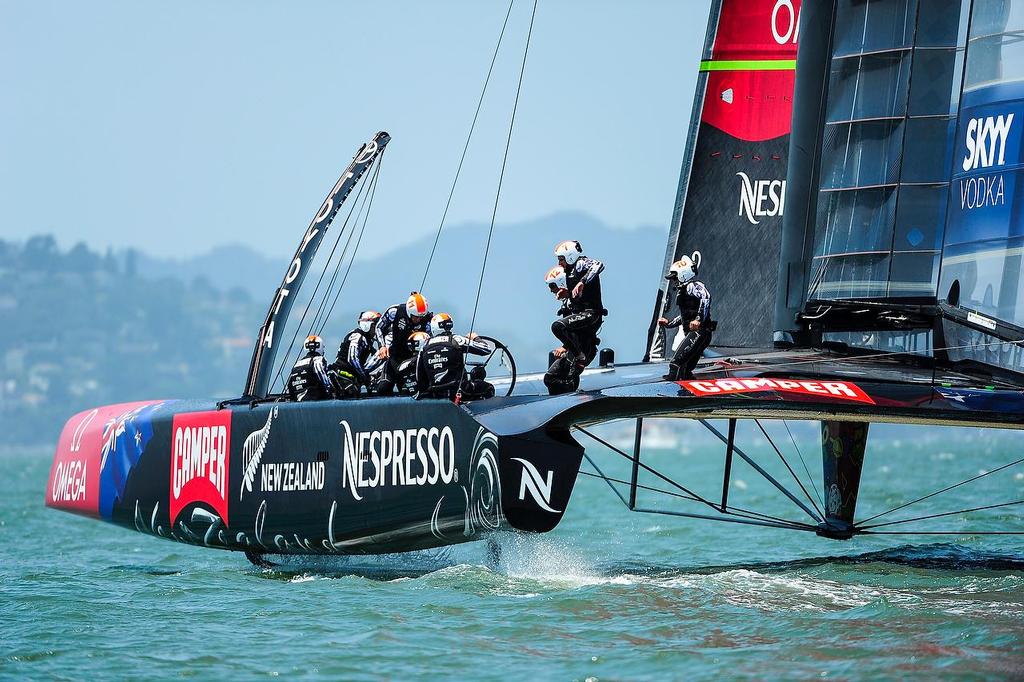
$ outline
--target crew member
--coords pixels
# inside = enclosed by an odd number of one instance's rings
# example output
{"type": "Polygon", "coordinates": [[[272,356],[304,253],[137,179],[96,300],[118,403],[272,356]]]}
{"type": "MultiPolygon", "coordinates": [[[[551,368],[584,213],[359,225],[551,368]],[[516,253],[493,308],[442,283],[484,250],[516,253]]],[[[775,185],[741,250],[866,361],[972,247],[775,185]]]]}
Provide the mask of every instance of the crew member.
{"type": "Polygon", "coordinates": [[[458,401],[483,399],[495,396],[493,385],[485,381],[486,374],[482,367],[475,367],[473,375],[467,378],[465,356],[466,352],[486,357],[492,350],[476,340],[472,333],[467,337],[454,333],[454,322],[448,313],[440,313],[432,317],[427,329],[431,337],[419,354],[416,373],[418,397],[441,398],[458,401]]]}
{"type": "Polygon", "coordinates": [[[552,332],[562,343],[562,348],[556,351],[556,357],[565,357],[570,364],[570,372],[577,376],[597,355],[599,340],[597,333],[607,312],[602,303],[600,274],[604,271],[604,265],[601,261],[585,256],[579,241],[563,241],[555,247],[555,255],[564,272],[566,297],[555,291],[560,300],[564,301],[559,317],[552,325],[552,332]]]}
{"type": "Polygon", "coordinates": [[[400,395],[414,395],[417,390],[417,360],[430,338],[429,333],[422,331],[414,331],[409,335],[406,345],[410,355],[399,363],[395,371],[395,385],[400,395]]]}
{"type": "MultiPolygon", "coordinates": [[[[571,392],[578,388],[579,380],[579,375],[572,372],[573,363],[568,356],[565,346],[554,349],[551,354],[555,358],[544,375],[544,383],[547,387],[550,395],[556,395],[571,392]]],[[[571,314],[570,299],[570,293],[567,288],[565,272],[563,266],[555,266],[545,275],[545,281],[550,291],[560,303],[560,307],[557,313],[560,319],[571,314]]]]}
{"type": "Polygon", "coordinates": [[[676,300],[680,313],[670,321],[662,316],[657,322],[661,327],[672,328],[684,326],[685,334],[681,342],[677,343],[675,353],[669,365],[670,371],[663,378],[669,381],[693,378],[693,371],[711,340],[712,334],[718,324],[711,319],[711,295],[705,285],[696,278],[701,261],[700,251],[696,251],[690,256],[685,256],[673,263],[665,277],[676,287],[676,300]]]}
{"type": "Polygon", "coordinates": [[[327,373],[326,362],[321,351],[322,342],[319,336],[309,335],[303,346],[307,349],[307,354],[298,360],[293,367],[287,382],[288,393],[292,400],[297,401],[323,400],[333,397],[333,388],[327,373]]]}
{"type": "Polygon", "coordinates": [[[403,361],[413,357],[413,352],[409,347],[410,334],[416,331],[425,331],[430,318],[428,303],[424,296],[417,292],[412,292],[404,304],[396,304],[386,309],[377,322],[375,336],[378,349],[377,357],[384,363],[383,375],[376,385],[376,392],[381,395],[391,395],[398,377],[398,368],[403,361]]]}
{"type": "Polygon", "coordinates": [[[357,327],[345,335],[339,347],[336,359],[328,368],[328,373],[335,387],[335,392],[340,398],[358,397],[362,385],[368,386],[370,373],[382,360],[373,356],[375,342],[374,329],[380,314],[372,309],[361,313],[358,319],[357,327]]]}

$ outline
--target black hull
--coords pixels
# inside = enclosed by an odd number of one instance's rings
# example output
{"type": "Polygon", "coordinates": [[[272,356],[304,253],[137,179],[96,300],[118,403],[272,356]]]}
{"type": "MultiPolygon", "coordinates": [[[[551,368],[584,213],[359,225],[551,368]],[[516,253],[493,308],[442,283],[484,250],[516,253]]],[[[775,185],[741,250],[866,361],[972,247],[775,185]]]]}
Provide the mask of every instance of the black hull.
{"type": "Polygon", "coordinates": [[[544,532],[556,527],[566,508],[582,457],[582,448],[570,439],[556,441],[542,431],[503,439],[484,428],[468,411],[449,402],[394,398],[369,400],[225,407],[197,400],[112,406],[72,417],[62,434],[47,494],[47,505],[103,519],[124,527],[189,544],[260,553],[295,554],[376,554],[419,550],[481,539],[492,533],[509,530],[544,532]]]}

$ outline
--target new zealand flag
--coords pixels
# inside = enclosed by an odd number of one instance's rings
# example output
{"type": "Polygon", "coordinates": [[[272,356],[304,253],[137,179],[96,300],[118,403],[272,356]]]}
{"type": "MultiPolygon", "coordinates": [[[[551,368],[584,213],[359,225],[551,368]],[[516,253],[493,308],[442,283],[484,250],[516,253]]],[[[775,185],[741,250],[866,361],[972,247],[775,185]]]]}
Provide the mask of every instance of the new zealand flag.
{"type": "Polygon", "coordinates": [[[130,472],[140,459],[147,444],[153,435],[152,422],[152,414],[166,403],[161,402],[137,407],[107,421],[103,427],[99,494],[99,512],[102,518],[111,519],[115,502],[122,499],[130,472]]]}

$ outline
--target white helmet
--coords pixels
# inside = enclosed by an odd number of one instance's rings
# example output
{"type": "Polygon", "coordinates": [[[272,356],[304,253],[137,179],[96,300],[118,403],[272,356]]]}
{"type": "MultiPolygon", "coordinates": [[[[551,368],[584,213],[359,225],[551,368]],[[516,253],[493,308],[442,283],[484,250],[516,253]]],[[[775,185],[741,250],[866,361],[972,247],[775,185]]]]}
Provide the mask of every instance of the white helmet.
{"type": "Polygon", "coordinates": [[[565,259],[565,263],[570,266],[574,265],[578,258],[583,255],[583,250],[581,245],[578,241],[572,240],[560,242],[555,248],[554,254],[556,258],[561,257],[565,259]]]}
{"type": "Polygon", "coordinates": [[[429,307],[427,301],[424,296],[417,292],[412,292],[408,298],[406,304],[406,311],[409,317],[416,317],[421,318],[429,314],[429,307]]]}
{"type": "Polygon", "coordinates": [[[432,337],[447,333],[451,333],[454,327],[454,322],[450,315],[442,312],[434,315],[428,324],[427,333],[432,337]]]}
{"type": "Polygon", "coordinates": [[[314,352],[319,352],[322,346],[322,341],[320,337],[316,335],[309,335],[304,343],[304,347],[308,350],[314,352]]]}
{"type": "Polygon", "coordinates": [[[689,282],[695,278],[701,262],[701,255],[699,251],[694,251],[691,256],[684,256],[672,264],[665,278],[669,280],[674,280],[682,284],[689,282]]]}
{"type": "Polygon", "coordinates": [[[371,332],[375,323],[380,317],[380,313],[372,310],[366,310],[361,313],[358,319],[358,326],[361,331],[365,333],[371,332]]]}
{"type": "Polygon", "coordinates": [[[560,266],[556,266],[549,270],[545,277],[545,281],[552,292],[556,292],[561,289],[566,289],[567,287],[565,270],[560,266]]]}

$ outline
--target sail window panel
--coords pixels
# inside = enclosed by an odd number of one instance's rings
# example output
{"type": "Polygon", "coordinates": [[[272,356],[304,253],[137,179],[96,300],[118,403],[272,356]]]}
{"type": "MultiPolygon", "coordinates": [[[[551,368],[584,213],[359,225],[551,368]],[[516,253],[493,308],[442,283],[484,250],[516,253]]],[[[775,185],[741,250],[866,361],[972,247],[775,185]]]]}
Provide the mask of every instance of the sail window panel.
{"type": "Polygon", "coordinates": [[[941,248],[943,236],[949,188],[947,184],[932,186],[900,186],[896,210],[896,218],[892,248],[897,251],[914,250],[933,250],[941,248]]]}
{"type": "Polygon", "coordinates": [[[905,330],[886,331],[872,330],[861,332],[827,332],[822,335],[823,340],[844,343],[852,347],[869,348],[885,352],[930,355],[932,351],[932,330],[921,330],[917,331],[905,330]]]}
{"type": "Polygon", "coordinates": [[[820,189],[839,189],[894,184],[898,181],[903,134],[903,120],[880,120],[826,125],[823,137],[820,183],[820,189]]]}
{"type": "Polygon", "coordinates": [[[951,170],[956,120],[951,118],[913,118],[906,120],[901,175],[901,181],[906,183],[945,182],[949,177],[951,170]]]}
{"type": "Polygon", "coordinates": [[[853,120],[904,116],[906,108],[907,95],[911,69],[911,52],[897,52],[846,59],[832,60],[829,90],[829,103],[825,121],[832,123],[853,120]]]}
{"type": "Polygon", "coordinates": [[[838,0],[835,23],[835,35],[833,43],[833,55],[838,56],[909,47],[913,41],[917,8],[917,0],[838,0]]]}
{"type": "Polygon", "coordinates": [[[983,37],[971,41],[967,53],[967,72],[965,89],[971,89],[1002,82],[1017,81],[1024,79],[1024,29],[1012,32],[983,37]]]}
{"type": "Polygon", "coordinates": [[[970,33],[971,40],[984,36],[990,36],[996,34],[1024,29],[1024,0],[973,0],[970,33]]]}
{"type": "Polygon", "coordinates": [[[875,253],[832,256],[815,259],[813,267],[812,286],[808,299],[819,299],[879,298],[887,296],[890,255],[875,253]]]}
{"type": "Polygon", "coordinates": [[[942,266],[942,281],[938,289],[944,296],[954,280],[959,281],[961,306],[1018,326],[1024,326],[1024,282],[1021,277],[1022,254],[1024,254],[1024,238],[963,244],[953,247],[947,245],[943,253],[942,266]]]}
{"type": "Polygon", "coordinates": [[[964,51],[952,49],[919,49],[914,51],[908,110],[909,116],[956,115],[959,104],[959,93],[964,51]]]}
{"type": "Polygon", "coordinates": [[[950,320],[943,320],[943,335],[948,348],[950,360],[955,361],[970,360],[1000,367],[1019,372],[1024,372],[1024,348],[964,326],[950,320]]]}
{"type": "Polygon", "coordinates": [[[905,297],[935,297],[938,278],[939,251],[913,253],[893,253],[890,262],[888,297],[892,298],[905,297]]]}
{"type": "Polygon", "coordinates": [[[993,83],[1024,79],[1024,0],[975,0],[973,5],[967,58],[965,90],[993,83]]]}
{"type": "Polygon", "coordinates": [[[919,0],[919,7],[917,19],[917,26],[914,42],[917,47],[955,47],[965,43],[968,12],[971,0],[919,0]]]}
{"type": "Polygon", "coordinates": [[[815,257],[855,253],[891,251],[896,200],[895,188],[873,188],[852,191],[836,192],[823,192],[819,194],[815,257]]]}

